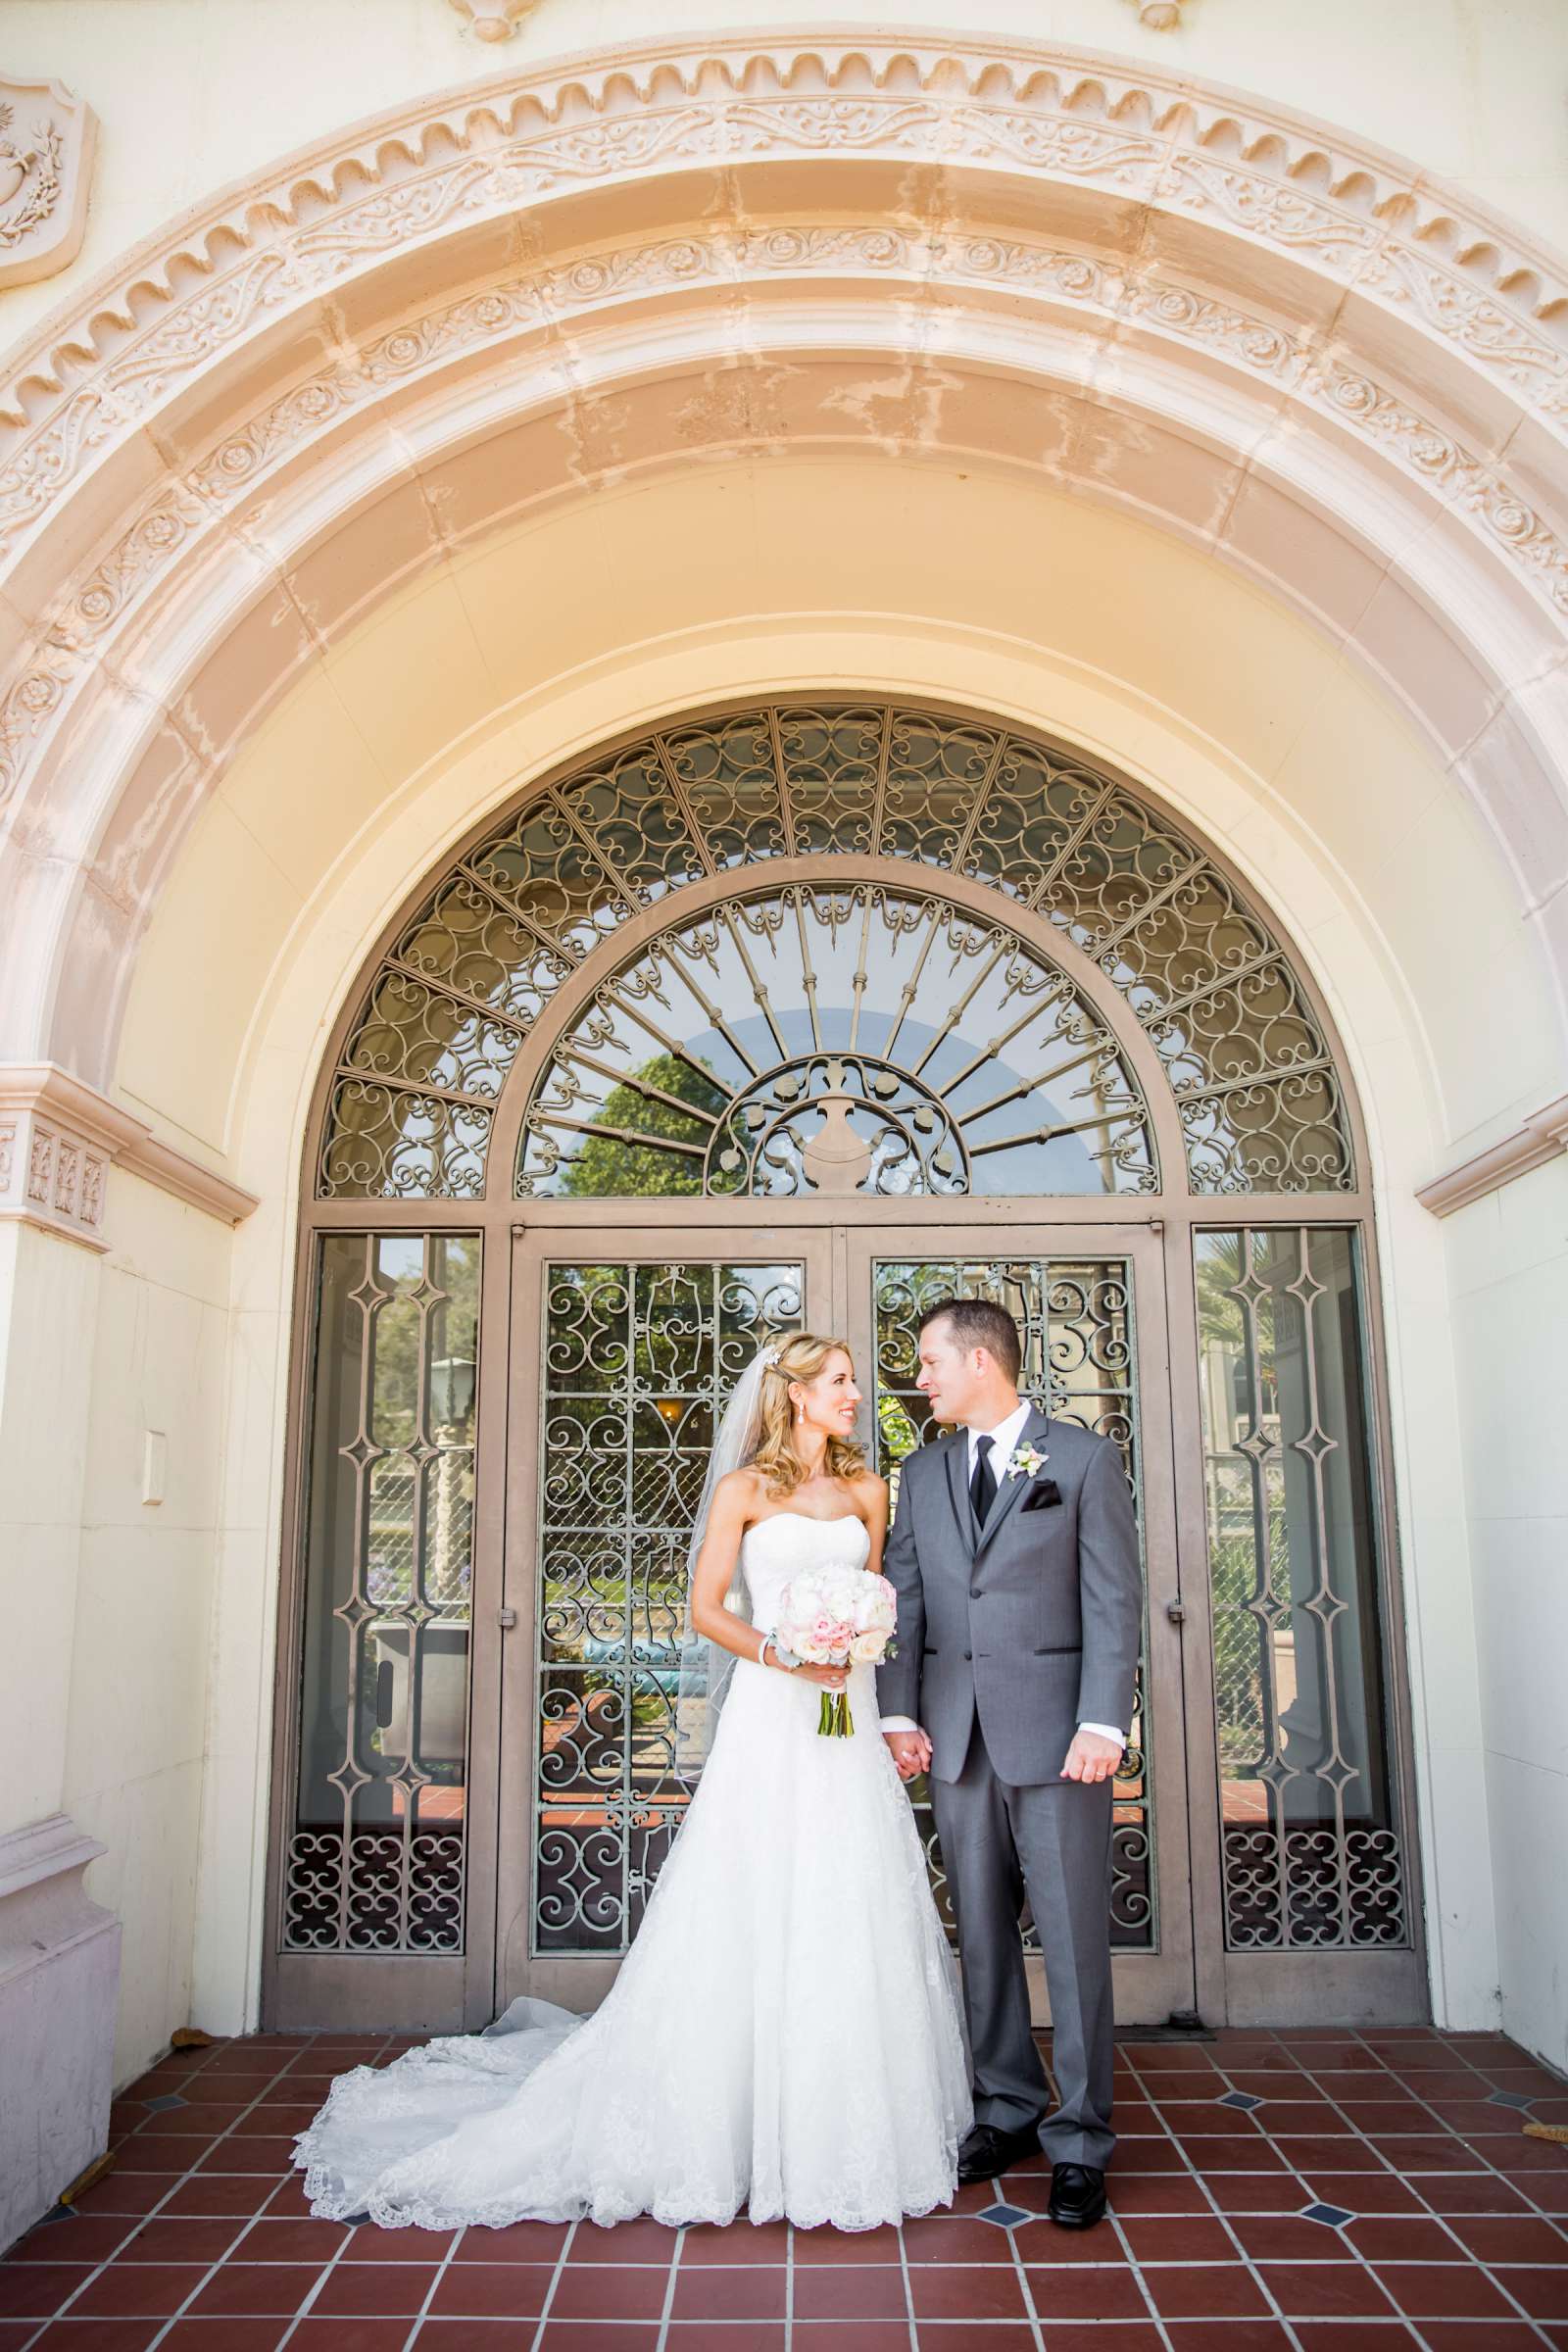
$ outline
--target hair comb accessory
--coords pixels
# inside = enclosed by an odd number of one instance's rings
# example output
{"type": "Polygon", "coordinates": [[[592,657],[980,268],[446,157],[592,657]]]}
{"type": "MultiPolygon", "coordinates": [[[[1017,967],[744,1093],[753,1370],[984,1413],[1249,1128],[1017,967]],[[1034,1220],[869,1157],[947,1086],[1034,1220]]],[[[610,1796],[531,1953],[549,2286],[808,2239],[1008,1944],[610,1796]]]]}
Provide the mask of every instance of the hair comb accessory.
{"type": "Polygon", "coordinates": [[[760,1351],[760,1361],[766,1366],[776,1365],[781,1358],[782,1347],[778,1342],[772,1342],[764,1346],[760,1351]]]}

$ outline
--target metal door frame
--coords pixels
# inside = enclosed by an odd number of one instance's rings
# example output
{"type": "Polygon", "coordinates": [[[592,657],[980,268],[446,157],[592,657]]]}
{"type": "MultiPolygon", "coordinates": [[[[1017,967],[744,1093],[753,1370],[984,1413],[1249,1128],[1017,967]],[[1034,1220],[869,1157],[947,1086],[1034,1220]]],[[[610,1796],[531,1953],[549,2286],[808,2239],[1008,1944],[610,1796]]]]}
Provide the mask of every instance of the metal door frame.
{"type": "MultiPolygon", "coordinates": [[[[590,1240],[596,1254],[701,1257],[764,1248],[770,1256],[827,1250],[830,1269],[816,1280],[832,1310],[830,1323],[869,1365],[869,1262],[896,1234],[903,1254],[981,1256],[1010,1247],[1041,1255],[1097,1250],[1128,1255],[1143,1298],[1135,1307],[1146,1485],[1157,1517],[1145,1523],[1151,1592],[1147,1706],[1160,1739],[1161,1946],[1156,1955],[1122,1954],[1114,1965],[1122,2022],[1161,2022],[1170,2008],[1194,2008],[1205,2023],[1415,2022],[1429,2014],[1397,1585],[1389,1572],[1386,1533],[1379,1562],[1380,1624],[1392,1708],[1391,1744],[1397,1772],[1396,1808],[1411,1893],[1410,1943],[1401,1949],[1227,1951],[1200,1396],[1194,1240],[1199,1231],[1263,1225],[1338,1225],[1359,1236],[1370,1417],[1382,1529],[1391,1525],[1373,1233],[1342,1200],[1333,1216],[1324,1198],[1293,1196],[1230,1202],[1166,1199],[1156,1215],[1138,1198],[965,1197],[957,1223],[949,1200],[901,1201],[893,1227],[887,1200],[769,1200],[763,1225],[754,1200],[540,1201],[512,1226],[515,1273],[590,1240]],[[1185,1918],[1169,1891],[1169,1872],[1183,1863],[1191,1890],[1185,1918]],[[1167,1599],[1183,1609],[1179,1628],[1164,1612],[1167,1599]],[[1187,1998],[1159,2002],[1187,1983],[1187,1998]]],[[[520,1399],[509,1411],[506,1599],[531,1629],[537,1446],[518,1434],[538,1430],[538,1275],[512,1281],[511,1350],[520,1399]]],[[[531,1791],[533,1721],[520,1734],[510,1728],[498,1750],[496,1788],[531,1791]]],[[[597,1999],[612,1980],[617,1961],[541,1962],[529,1989],[566,1981],[556,1970],[582,1967],[597,1999]]],[[[503,1961],[514,1919],[504,1898],[495,1946],[495,1987],[519,1982],[503,1961]]],[[[505,1674],[509,1707],[519,1691],[513,1659],[531,1659],[532,1632],[524,1644],[511,1638],[505,1674]]],[[[497,1877],[518,1884],[518,1861],[497,1854],[497,1877]]],[[[1038,1967],[1033,1994],[1041,2017],[1049,2012],[1038,1967]]]]}
{"type": "Polygon", "coordinates": [[[499,1717],[499,1647],[491,1596],[499,1587],[507,1506],[506,1452],[511,1268],[494,1225],[451,1215],[428,1215],[420,1230],[482,1240],[477,1347],[463,1947],[453,1954],[306,1952],[282,1947],[283,1861],[289,1838],[299,1759],[304,1581],[303,1539],[310,1470],[309,1432],[320,1242],[333,1231],[383,1235],[396,1230],[372,1202],[360,1220],[302,1229],[298,1240],[293,1306],[294,1359],[289,1394],[278,1635],[273,1661],[272,1763],[269,1811],[269,1857],[263,1917],[261,2024],[266,2031],[365,2028],[367,1991],[373,1985],[374,2023],[393,2032],[452,2032],[481,2026],[490,2018],[497,1787],[494,1729],[499,1717]]]}

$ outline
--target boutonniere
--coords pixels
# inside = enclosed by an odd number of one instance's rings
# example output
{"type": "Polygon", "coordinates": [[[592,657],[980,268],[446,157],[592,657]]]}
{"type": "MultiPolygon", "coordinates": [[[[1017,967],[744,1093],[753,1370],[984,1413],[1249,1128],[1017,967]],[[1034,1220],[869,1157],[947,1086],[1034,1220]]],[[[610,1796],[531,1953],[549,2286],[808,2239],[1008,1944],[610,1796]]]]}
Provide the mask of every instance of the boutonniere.
{"type": "Polygon", "coordinates": [[[1029,1443],[1015,1447],[1008,1463],[1006,1475],[1010,1478],[1020,1475],[1031,1477],[1037,1476],[1049,1459],[1049,1454],[1029,1443]]]}

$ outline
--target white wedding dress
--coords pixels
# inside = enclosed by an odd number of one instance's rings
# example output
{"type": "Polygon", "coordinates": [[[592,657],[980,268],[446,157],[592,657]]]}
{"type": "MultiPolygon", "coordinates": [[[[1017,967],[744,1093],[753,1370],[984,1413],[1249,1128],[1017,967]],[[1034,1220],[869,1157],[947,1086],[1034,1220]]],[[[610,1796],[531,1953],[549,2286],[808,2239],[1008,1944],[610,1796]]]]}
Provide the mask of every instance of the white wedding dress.
{"type": "MultiPolygon", "coordinates": [[[[818,1736],[819,1686],[740,1660],[694,1795],[611,1992],[587,2017],[524,1996],[481,2034],[438,2037],[378,2070],[361,2066],[340,2077],[293,2153],[315,2214],[432,2228],[585,2218],[605,2225],[645,2213],[671,2226],[735,2218],[865,2230],[950,2202],[972,2107],[955,1961],[937,1914],[910,1807],[880,1730],[872,1666],[850,1668],[851,1737],[818,1736]]],[[[770,1627],[791,1575],[826,1561],[863,1562],[870,1543],[862,1522],[780,1511],[747,1529],[742,1556],[755,1624],[770,1627]]]]}

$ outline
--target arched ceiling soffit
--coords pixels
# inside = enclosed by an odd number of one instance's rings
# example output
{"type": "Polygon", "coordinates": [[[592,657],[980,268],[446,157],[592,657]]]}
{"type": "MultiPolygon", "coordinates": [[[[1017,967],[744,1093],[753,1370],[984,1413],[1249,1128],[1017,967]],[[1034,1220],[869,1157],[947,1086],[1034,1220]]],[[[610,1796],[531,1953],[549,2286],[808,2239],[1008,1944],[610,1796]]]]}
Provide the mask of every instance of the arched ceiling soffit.
{"type": "MultiPolygon", "coordinates": [[[[385,486],[529,411],[554,419],[561,487],[624,468],[612,404],[697,369],[708,389],[655,413],[637,459],[828,441],[919,454],[1007,441],[1004,385],[1035,394],[1036,424],[1002,455],[1156,516],[1278,585],[1404,696],[1484,808],[1549,946],[1568,858],[1561,791],[1568,612],[1568,307],[1559,264],[1387,155],[1232,94],[1060,50],[817,40],[808,50],[738,40],[673,56],[649,47],[509,80],[385,119],[227,196],[58,317],[0,403],[0,575],[16,680],[0,705],[0,818],[30,868],[19,890],[33,974],[57,970],[74,925],[122,950],[144,907],[94,857],[139,764],[172,734],[190,772],[161,798],[138,799],[139,875],[166,870],[171,844],[239,734],[231,712],[210,722],[197,690],[227,631],[270,599],[288,607],[292,565],[385,486]],[[1276,528],[1266,554],[1235,527],[1245,480],[1361,558],[1346,612],[1293,568],[1293,532],[1276,528]],[[1179,445],[1215,458],[1210,485],[1168,495],[1163,454],[1179,445]],[[884,398],[852,396],[867,357],[892,364],[884,398]],[[793,416],[787,376],[824,371],[793,416]],[[1041,392],[1080,414],[1054,431],[1041,392]]],[[[297,600],[277,667],[320,638],[297,600]]],[[[51,981],[36,979],[34,1050],[47,1050],[51,981]]],[[[465,528],[429,501],[435,545],[465,528]]]]}

